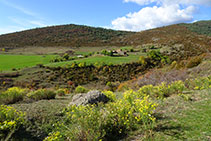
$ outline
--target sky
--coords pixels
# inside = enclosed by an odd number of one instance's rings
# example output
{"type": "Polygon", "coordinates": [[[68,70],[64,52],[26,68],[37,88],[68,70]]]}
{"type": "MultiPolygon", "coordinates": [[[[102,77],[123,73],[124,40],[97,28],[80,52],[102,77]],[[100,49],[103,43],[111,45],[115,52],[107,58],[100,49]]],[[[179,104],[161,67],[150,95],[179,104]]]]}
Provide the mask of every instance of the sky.
{"type": "Polygon", "coordinates": [[[55,25],[72,24],[76,24],[108,28],[117,30],[140,31],[172,24],[183,23],[189,23],[201,20],[211,20],[211,0],[0,0],[0,34],[10,33],[34,28],[50,26],[55,25]]]}

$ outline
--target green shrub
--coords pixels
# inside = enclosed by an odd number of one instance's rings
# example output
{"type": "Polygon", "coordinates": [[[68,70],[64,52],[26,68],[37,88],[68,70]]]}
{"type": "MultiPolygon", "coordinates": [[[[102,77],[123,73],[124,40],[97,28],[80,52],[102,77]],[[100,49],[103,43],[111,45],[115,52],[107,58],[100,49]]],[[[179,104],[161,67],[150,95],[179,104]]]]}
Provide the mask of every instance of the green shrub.
{"type": "Polygon", "coordinates": [[[82,86],[77,86],[75,89],[75,93],[87,93],[89,90],[82,86]]]}
{"type": "Polygon", "coordinates": [[[28,97],[34,100],[39,100],[46,99],[50,100],[48,99],[54,99],[56,95],[56,93],[54,91],[45,89],[38,89],[40,90],[33,91],[26,95],[28,96],[28,97]]]}
{"type": "Polygon", "coordinates": [[[160,51],[157,51],[153,50],[147,53],[147,58],[151,61],[149,62],[155,65],[159,65],[160,63],[165,64],[169,64],[170,62],[170,61],[169,57],[165,56],[160,53],[160,51]]]}
{"type": "Polygon", "coordinates": [[[12,107],[10,107],[5,105],[1,105],[0,108],[0,139],[3,140],[9,140],[9,139],[12,135],[24,122],[24,113],[20,112],[18,112],[12,107]]]}
{"type": "Polygon", "coordinates": [[[80,67],[86,67],[86,62],[82,62],[77,65],[80,67]]]}
{"type": "Polygon", "coordinates": [[[10,88],[6,91],[1,94],[0,95],[0,104],[12,104],[17,102],[22,101],[28,90],[26,89],[22,89],[17,87],[13,87],[11,88],[10,88]]]}
{"type": "Polygon", "coordinates": [[[58,89],[56,92],[57,95],[60,96],[64,96],[66,94],[67,90],[65,89],[58,89]]]}

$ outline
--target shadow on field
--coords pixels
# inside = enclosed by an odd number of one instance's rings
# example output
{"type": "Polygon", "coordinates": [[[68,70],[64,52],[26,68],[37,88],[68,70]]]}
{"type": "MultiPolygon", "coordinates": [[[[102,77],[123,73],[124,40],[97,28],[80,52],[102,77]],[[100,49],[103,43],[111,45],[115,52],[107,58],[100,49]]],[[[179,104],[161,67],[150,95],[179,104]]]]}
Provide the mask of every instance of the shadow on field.
{"type": "Polygon", "coordinates": [[[153,130],[156,132],[159,132],[164,134],[168,136],[170,136],[176,139],[182,140],[186,140],[188,139],[183,136],[185,130],[189,130],[189,128],[184,125],[182,125],[170,117],[166,116],[164,116],[161,114],[156,114],[155,116],[157,120],[157,124],[154,128],[153,130]]]}

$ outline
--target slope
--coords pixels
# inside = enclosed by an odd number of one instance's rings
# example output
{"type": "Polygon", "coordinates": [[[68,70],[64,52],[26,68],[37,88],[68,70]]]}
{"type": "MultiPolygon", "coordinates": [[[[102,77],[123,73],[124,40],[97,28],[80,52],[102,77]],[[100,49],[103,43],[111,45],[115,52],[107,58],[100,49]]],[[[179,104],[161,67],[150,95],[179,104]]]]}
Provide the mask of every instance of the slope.
{"type": "Polygon", "coordinates": [[[134,34],[134,32],[118,31],[107,29],[101,28],[97,28],[86,26],[70,24],[70,25],[51,26],[51,27],[38,28],[14,33],[2,35],[0,37],[0,47],[15,47],[36,46],[60,46],[69,47],[74,46],[72,47],[89,46],[104,46],[113,45],[118,46],[127,44],[128,43],[124,42],[123,38],[128,35],[134,34]]]}

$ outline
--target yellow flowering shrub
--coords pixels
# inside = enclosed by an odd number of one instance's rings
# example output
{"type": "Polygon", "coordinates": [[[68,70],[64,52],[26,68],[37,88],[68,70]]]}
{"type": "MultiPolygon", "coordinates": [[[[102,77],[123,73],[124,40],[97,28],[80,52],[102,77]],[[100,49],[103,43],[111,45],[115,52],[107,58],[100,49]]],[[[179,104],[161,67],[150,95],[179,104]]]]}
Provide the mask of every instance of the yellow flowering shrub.
{"type": "Polygon", "coordinates": [[[34,100],[50,99],[54,99],[56,95],[56,93],[54,91],[46,89],[39,89],[35,91],[33,91],[27,94],[27,98],[28,97],[34,100]]]}
{"type": "Polygon", "coordinates": [[[62,138],[62,136],[60,132],[56,132],[54,133],[50,133],[48,137],[43,140],[45,141],[60,141],[62,138]]]}
{"type": "Polygon", "coordinates": [[[24,89],[16,87],[11,87],[13,88],[10,88],[2,93],[1,95],[0,93],[0,104],[12,104],[19,101],[23,100],[24,97],[28,91],[28,89],[24,89]]]}
{"type": "Polygon", "coordinates": [[[176,81],[170,84],[166,84],[168,83],[163,82],[159,85],[155,86],[151,85],[146,85],[142,87],[138,90],[139,97],[142,97],[148,95],[153,97],[162,98],[167,97],[173,94],[178,94],[183,92],[186,88],[184,82],[180,81],[176,81]]]}
{"type": "Polygon", "coordinates": [[[116,101],[116,95],[111,91],[103,91],[103,95],[104,93],[110,100],[115,101],[116,101]]]}
{"type": "Polygon", "coordinates": [[[189,87],[190,88],[196,90],[201,90],[211,88],[211,76],[207,77],[204,77],[198,78],[191,80],[187,80],[186,82],[189,87]]]}
{"type": "Polygon", "coordinates": [[[0,108],[0,138],[3,139],[7,137],[8,135],[12,133],[20,127],[24,122],[24,113],[16,111],[13,107],[10,107],[5,105],[1,105],[0,108]]]}
{"type": "Polygon", "coordinates": [[[60,96],[63,96],[69,93],[68,89],[61,88],[57,90],[56,89],[56,94],[60,96]]]}
{"type": "Polygon", "coordinates": [[[137,127],[137,125],[143,125],[146,127],[156,119],[152,116],[153,111],[155,110],[156,104],[150,101],[148,96],[144,96],[140,100],[138,92],[131,90],[126,92],[125,91],[123,98],[117,100],[113,93],[108,91],[104,93],[110,97],[115,98],[114,101],[106,104],[90,105],[85,106],[81,105],[79,106],[73,105],[64,110],[63,112],[65,116],[65,120],[57,125],[56,131],[50,134],[46,139],[47,140],[55,137],[55,135],[58,131],[61,134],[59,140],[98,140],[103,139],[110,138],[115,135],[116,136],[121,135],[119,134],[124,134],[128,131],[137,127]]]}

